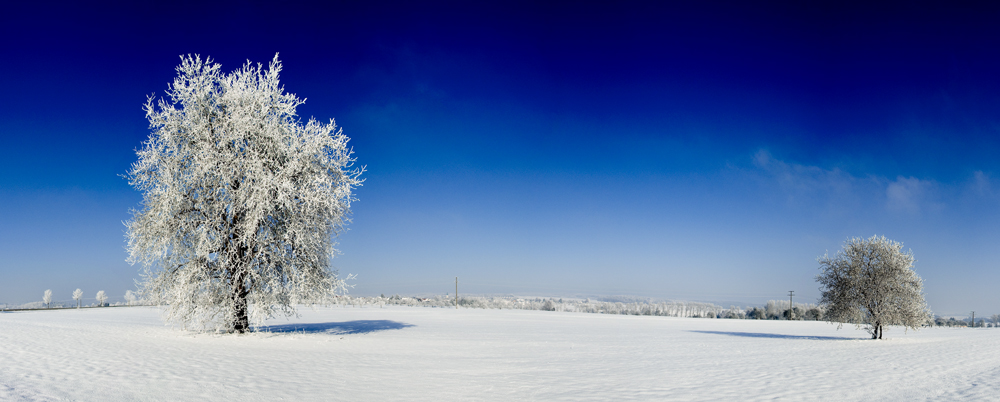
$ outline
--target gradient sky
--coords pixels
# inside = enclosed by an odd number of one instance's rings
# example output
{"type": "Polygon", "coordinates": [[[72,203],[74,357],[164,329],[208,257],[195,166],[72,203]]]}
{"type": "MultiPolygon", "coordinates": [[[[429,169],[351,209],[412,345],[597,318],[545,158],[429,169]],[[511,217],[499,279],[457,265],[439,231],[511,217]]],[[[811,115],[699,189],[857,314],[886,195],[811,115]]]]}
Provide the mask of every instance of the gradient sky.
{"type": "Polygon", "coordinates": [[[125,263],[123,223],[142,198],[122,177],[150,132],[141,107],[148,94],[163,95],[182,54],[211,56],[230,72],[248,60],[265,63],[280,52],[285,90],[308,99],[298,112],[303,118],[336,119],[353,142],[358,164],[368,166],[349,231],[342,235],[335,264],[342,273],[357,273],[353,294],[445,294],[459,276],[463,292],[553,296],[621,295],[748,304],[783,298],[795,289],[798,301],[815,302],[819,295],[816,257],[839,250],[849,236],[886,235],[913,250],[931,309],[941,315],[1000,314],[1000,253],[1000,27],[998,10],[973,7],[772,5],[687,2],[678,6],[625,2],[602,5],[472,2],[277,6],[270,2],[206,5],[196,2],[165,6],[6,5],[0,19],[0,76],[4,92],[0,99],[0,304],[37,301],[50,288],[56,300],[67,300],[78,286],[90,298],[101,288],[116,297],[133,288],[139,268],[125,263]]]}

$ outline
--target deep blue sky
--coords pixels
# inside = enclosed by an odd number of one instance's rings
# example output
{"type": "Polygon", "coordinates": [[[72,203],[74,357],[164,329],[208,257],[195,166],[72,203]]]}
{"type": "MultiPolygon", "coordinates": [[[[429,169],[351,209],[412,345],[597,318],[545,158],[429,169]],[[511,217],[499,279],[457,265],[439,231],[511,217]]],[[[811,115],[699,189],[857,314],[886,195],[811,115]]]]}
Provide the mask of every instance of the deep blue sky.
{"type": "Polygon", "coordinates": [[[116,296],[131,288],[139,268],[126,264],[122,223],[142,198],[122,178],[149,132],[141,107],[148,94],[163,95],[182,54],[210,55],[229,72],[248,60],[265,63],[280,52],[285,89],[309,100],[298,110],[303,118],[338,119],[368,173],[335,263],[342,273],[357,273],[355,294],[445,294],[458,275],[466,292],[564,296],[621,294],[677,299],[751,303],[783,298],[789,289],[810,303],[818,298],[816,256],[837,251],[849,236],[885,235],[913,249],[931,308],[938,314],[1000,313],[1000,295],[989,285],[1000,280],[1000,181],[1000,11],[975,7],[801,5],[616,3],[602,5],[471,2],[276,6],[273,2],[207,5],[196,2],[169,6],[14,5],[0,13],[0,81],[0,211],[0,303],[38,301],[46,288],[63,301],[79,286],[89,298],[101,288],[116,296]]]}

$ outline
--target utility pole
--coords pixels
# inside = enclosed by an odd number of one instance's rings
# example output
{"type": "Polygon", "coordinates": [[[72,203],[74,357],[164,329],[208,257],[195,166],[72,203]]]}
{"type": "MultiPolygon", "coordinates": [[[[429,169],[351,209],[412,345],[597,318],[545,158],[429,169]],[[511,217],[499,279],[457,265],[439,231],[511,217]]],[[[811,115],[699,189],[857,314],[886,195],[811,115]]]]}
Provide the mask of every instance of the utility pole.
{"type": "Polygon", "coordinates": [[[456,275],[455,282],[455,306],[457,310],[458,308],[458,278],[456,275]]]}
{"type": "Polygon", "coordinates": [[[794,309],[793,311],[792,297],[794,293],[794,291],[789,291],[790,302],[789,313],[789,318],[787,319],[791,320],[793,319],[793,315],[794,309]]]}
{"type": "Polygon", "coordinates": [[[972,328],[975,328],[975,312],[973,311],[971,312],[972,316],[972,328]]]}

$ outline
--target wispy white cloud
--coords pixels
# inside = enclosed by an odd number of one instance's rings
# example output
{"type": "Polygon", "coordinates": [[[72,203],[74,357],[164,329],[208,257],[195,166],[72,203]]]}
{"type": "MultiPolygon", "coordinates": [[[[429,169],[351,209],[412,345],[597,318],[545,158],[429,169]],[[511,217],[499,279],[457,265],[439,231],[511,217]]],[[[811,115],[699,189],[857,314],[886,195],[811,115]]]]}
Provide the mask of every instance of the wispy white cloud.
{"type": "MultiPolygon", "coordinates": [[[[934,180],[900,176],[894,179],[873,175],[863,177],[853,175],[837,168],[827,169],[820,167],[791,163],[776,159],[767,150],[760,150],[754,155],[753,165],[764,178],[776,184],[791,204],[818,204],[828,209],[843,210],[881,210],[897,214],[918,214],[924,212],[938,210],[944,207],[942,186],[934,180]]],[[[977,188],[989,189],[989,178],[979,178],[972,181],[977,188]]]]}
{"type": "Polygon", "coordinates": [[[971,180],[968,186],[970,191],[974,194],[979,196],[992,198],[994,196],[993,185],[993,179],[987,174],[982,171],[975,171],[971,180]]]}
{"type": "Polygon", "coordinates": [[[838,169],[828,170],[813,166],[808,166],[796,164],[792,164],[776,159],[767,150],[759,150],[754,157],[754,166],[768,173],[787,189],[799,191],[809,191],[834,189],[845,190],[850,188],[855,178],[838,169]]]}
{"type": "Polygon", "coordinates": [[[932,199],[936,194],[936,183],[928,180],[921,180],[914,177],[908,177],[898,176],[896,180],[888,182],[885,192],[886,196],[886,208],[891,211],[896,212],[901,212],[913,214],[919,213],[923,209],[930,207],[937,208],[941,206],[932,199]]]}
{"type": "Polygon", "coordinates": [[[818,202],[829,206],[846,204],[855,205],[866,195],[870,195],[878,184],[873,178],[859,178],[839,169],[824,169],[819,167],[790,163],[776,159],[767,150],[760,150],[754,155],[753,162],[758,174],[762,174],[764,180],[773,182],[784,195],[790,204],[812,204],[818,202]]]}

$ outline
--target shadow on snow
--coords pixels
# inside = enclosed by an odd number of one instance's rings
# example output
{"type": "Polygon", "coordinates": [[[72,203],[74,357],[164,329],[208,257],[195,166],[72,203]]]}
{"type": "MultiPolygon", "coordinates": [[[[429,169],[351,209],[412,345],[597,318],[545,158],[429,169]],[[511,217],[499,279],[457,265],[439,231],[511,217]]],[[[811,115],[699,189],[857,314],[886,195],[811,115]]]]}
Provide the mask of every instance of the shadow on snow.
{"type": "Polygon", "coordinates": [[[317,323],[307,323],[261,326],[256,328],[256,332],[287,333],[323,333],[335,335],[352,334],[363,334],[381,331],[392,330],[396,330],[414,326],[415,325],[388,320],[355,320],[357,321],[317,323]]]}
{"type": "Polygon", "coordinates": [[[822,340],[850,340],[867,339],[865,338],[818,336],[805,336],[765,333],[739,332],[717,331],[699,331],[690,331],[688,332],[733,336],[741,337],[764,338],[793,339],[822,340]]]}

